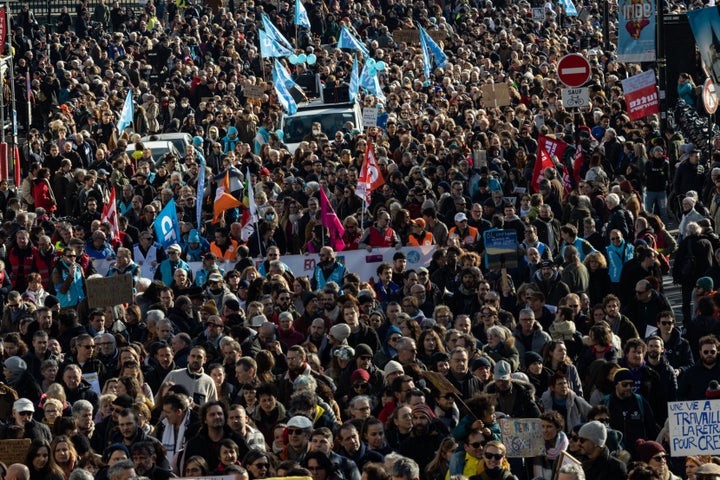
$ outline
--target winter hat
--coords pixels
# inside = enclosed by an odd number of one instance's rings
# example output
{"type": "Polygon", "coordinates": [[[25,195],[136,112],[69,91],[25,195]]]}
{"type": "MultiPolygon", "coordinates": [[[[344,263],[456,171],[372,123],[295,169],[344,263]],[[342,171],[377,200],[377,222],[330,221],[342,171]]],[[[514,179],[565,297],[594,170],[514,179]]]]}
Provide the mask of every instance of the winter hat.
{"type": "Polygon", "coordinates": [[[705,276],[700,278],[696,281],[696,285],[702,288],[706,291],[712,291],[714,287],[714,282],[712,278],[707,276],[705,276]]]}
{"type": "Polygon", "coordinates": [[[197,230],[196,229],[192,229],[189,233],[188,239],[188,243],[200,243],[200,236],[197,230]]]}
{"type": "Polygon", "coordinates": [[[705,394],[706,399],[716,399],[720,398],[720,383],[716,380],[712,380],[709,384],[705,394]]]}
{"type": "Polygon", "coordinates": [[[5,360],[4,365],[14,376],[21,375],[27,370],[27,364],[23,359],[18,356],[12,356],[5,360]]]}
{"type": "Polygon", "coordinates": [[[337,324],[330,328],[329,335],[341,342],[345,341],[350,335],[351,331],[350,327],[346,324],[337,324]]]}
{"type": "Polygon", "coordinates": [[[211,315],[218,315],[218,311],[214,300],[211,299],[206,302],[205,303],[202,307],[201,310],[211,315]]]}
{"type": "Polygon", "coordinates": [[[126,394],[120,394],[111,402],[112,404],[125,409],[133,407],[133,398],[126,394]]]}
{"type": "Polygon", "coordinates": [[[432,410],[427,404],[421,403],[416,405],[416,406],[412,408],[412,415],[414,415],[418,413],[425,415],[430,419],[434,418],[434,414],[432,410]]]}
{"type": "Polygon", "coordinates": [[[55,295],[50,295],[46,297],[44,304],[44,306],[51,309],[55,306],[59,304],[59,300],[55,295]]]}
{"type": "Polygon", "coordinates": [[[636,381],[632,373],[629,369],[625,368],[620,368],[622,369],[617,370],[613,378],[613,384],[616,385],[623,381],[636,381]]]}
{"type": "Polygon", "coordinates": [[[131,458],[130,453],[128,449],[124,444],[120,443],[114,443],[105,448],[103,455],[103,461],[107,463],[114,452],[119,450],[124,452],[128,458],[131,458]]]}
{"type": "Polygon", "coordinates": [[[360,380],[365,382],[369,382],[370,380],[370,374],[364,369],[357,369],[351,374],[350,381],[351,385],[360,380]]]}
{"type": "Polygon", "coordinates": [[[482,356],[473,360],[472,364],[471,365],[471,371],[475,372],[474,371],[480,368],[487,367],[492,367],[491,363],[487,357],[482,356]]]}
{"type": "Polygon", "coordinates": [[[660,453],[665,454],[666,452],[663,446],[657,442],[653,441],[646,441],[641,439],[637,439],[635,446],[635,451],[639,460],[643,462],[647,463],[656,455],[660,453]]]}
{"type": "Polygon", "coordinates": [[[353,348],[346,345],[341,347],[334,351],[333,355],[339,359],[349,361],[353,358],[355,353],[353,348]]]}
{"type": "Polygon", "coordinates": [[[542,363],[543,361],[542,357],[537,353],[533,351],[528,351],[527,353],[526,351],[524,358],[526,368],[527,367],[533,364],[538,362],[542,363]]]}
{"type": "Polygon", "coordinates": [[[390,360],[386,365],[383,372],[383,375],[385,379],[391,374],[397,372],[404,374],[404,370],[402,365],[398,361],[390,360]]]}
{"type": "Polygon", "coordinates": [[[373,351],[367,344],[361,343],[355,346],[355,358],[358,358],[362,356],[373,356],[373,351]]]}
{"type": "Polygon", "coordinates": [[[224,302],[224,306],[228,309],[235,312],[240,311],[240,306],[239,301],[234,298],[229,298],[224,302]]]}
{"type": "Polygon", "coordinates": [[[634,190],[633,189],[631,182],[627,180],[625,180],[620,183],[620,188],[622,192],[626,193],[630,193],[634,190]]]}
{"type": "Polygon", "coordinates": [[[607,437],[607,430],[605,425],[598,421],[591,421],[583,425],[578,432],[578,436],[582,438],[590,441],[599,447],[604,448],[607,437]]]}
{"type": "Polygon", "coordinates": [[[507,381],[511,379],[511,367],[509,363],[505,360],[501,360],[496,363],[494,370],[493,375],[494,380],[507,381]]]}

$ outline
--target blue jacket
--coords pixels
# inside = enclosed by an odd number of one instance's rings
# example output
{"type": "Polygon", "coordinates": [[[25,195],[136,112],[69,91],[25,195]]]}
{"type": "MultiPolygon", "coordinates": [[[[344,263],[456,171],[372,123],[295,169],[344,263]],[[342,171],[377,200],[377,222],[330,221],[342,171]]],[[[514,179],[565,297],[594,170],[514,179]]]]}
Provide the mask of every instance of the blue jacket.
{"type": "Polygon", "coordinates": [[[70,274],[69,266],[66,264],[64,259],[62,259],[56,263],[55,269],[59,270],[61,273],[62,282],[55,284],[55,288],[60,305],[61,308],[77,306],[86,296],[83,277],[81,268],[78,268],[75,273],[73,279],[67,292],[62,293],[61,288],[69,276],[70,274]]]}
{"type": "Polygon", "coordinates": [[[611,282],[615,283],[619,283],[622,270],[625,263],[634,258],[634,246],[630,244],[624,239],[623,240],[619,247],[611,244],[606,247],[606,255],[608,263],[608,269],[611,282]]]}

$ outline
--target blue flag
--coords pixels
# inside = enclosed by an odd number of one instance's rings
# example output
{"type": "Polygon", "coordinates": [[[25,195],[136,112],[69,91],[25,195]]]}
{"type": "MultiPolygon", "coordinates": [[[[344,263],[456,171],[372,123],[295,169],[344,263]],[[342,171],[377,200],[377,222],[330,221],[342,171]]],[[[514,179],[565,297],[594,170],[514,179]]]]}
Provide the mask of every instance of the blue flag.
{"type": "Polygon", "coordinates": [[[117,124],[118,131],[118,135],[121,135],[125,128],[133,123],[134,113],[134,107],[132,97],[132,89],[130,89],[127,94],[121,114],[117,124]]]}
{"type": "Polygon", "coordinates": [[[275,62],[273,72],[273,82],[278,83],[283,83],[288,91],[289,90],[297,86],[296,82],[292,78],[286,68],[276,59],[275,62]]]}
{"type": "Polygon", "coordinates": [[[577,17],[578,13],[574,4],[572,0],[560,0],[560,3],[563,7],[565,11],[566,16],[571,17],[577,17]]]}
{"type": "Polygon", "coordinates": [[[263,58],[282,57],[292,55],[292,50],[291,50],[277,42],[272,38],[263,30],[259,29],[260,52],[263,58]]]}
{"type": "Polygon", "coordinates": [[[351,79],[350,80],[349,91],[350,101],[354,102],[359,92],[359,88],[360,84],[359,79],[359,73],[358,62],[357,57],[354,57],[354,61],[352,69],[351,79]]]}
{"type": "Polygon", "coordinates": [[[268,36],[278,43],[286,47],[291,50],[293,48],[290,43],[275,26],[270,20],[264,12],[262,18],[264,28],[268,36]]]}
{"type": "Polygon", "coordinates": [[[382,103],[385,103],[385,97],[382,92],[378,77],[376,71],[373,75],[367,61],[366,61],[363,67],[362,74],[361,72],[359,83],[362,88],[376,96],[382,103]]]}
{"type": "Polygon", "coordinates": [[[431,61],[427,43],[424,34],[423,36],[424,31],[421,26],[420,34],[421,50],[423,62],[424,76],[425,74],[426,79],[430,79],[431,67],[431,61]]]}
{"type": "MultiPolygon", "coordinates": [[[[425,30],[423,27],[419,27],[420,29],[421,43],[423,43],[423,51],[428,50],[433,56],[433,63],[436,68],[445,68],[447,64],[447,56],[440,47],[425,30]]],[[[425,60],[425,53],[423,53],[423,57],[425,60]]]]}
{"type": "Polygon", "coordinates": [[[349,31],[345,25],[343,25],[338,42],[337,47],[341,49],[343,48],[353,50],[358,50],[362,52],[364,56],[368,57],[369,53],[367,48],[349,31]]]}
{"type": "Polygon", "coordinates": [[[310,29],[311,27],[307,13],[305,8],[301,0],[295,0],[295,7],[294,24],[305,28],[310,29]]]}
{"type": "Polygon", "coordinates": [[[278,66],[277,62],[272,71],[274,87],[278,97],[278,99],[283,107],[288,113],[288,115],[294,115],[297,111],[297,105],[290,92],[284,77],[287,73],[282,66],[278,66]]]}
{"type": "Polygon", "coordinates": [[[181,235],[178,220],[176,206],[174,199],[171,199],[158,215],[154,223],[154,227],[157,239],[161,246],[165,248],[175,243],[179,244],[181,240],[181,235]]]}
{"type": "Polygon", "coordinates": [[[202,210],[205,184],[205,173],[206,163],[204,158],[200,153],[199,157],[200,161],[198,179],[198,183],[196,197],[196,206],[197,228],[199,232],[201,231],[202,219],[202,210]]]}

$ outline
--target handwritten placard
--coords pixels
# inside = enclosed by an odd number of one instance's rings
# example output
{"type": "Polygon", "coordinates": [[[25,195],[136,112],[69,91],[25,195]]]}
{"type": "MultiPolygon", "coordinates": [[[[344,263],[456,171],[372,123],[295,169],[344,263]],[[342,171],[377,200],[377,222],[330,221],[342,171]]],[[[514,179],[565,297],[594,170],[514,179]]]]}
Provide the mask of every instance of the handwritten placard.
{"type": "Polygon", "coordinates": [[[8,440],[0,440],[0,461],[8,466],[15,463],[24,463],[26,459],[27,453],[31,444],[31,439],[10,439],[8,440]]]}
{"type": "Polygon", "coordinates": [[[682,457],[696,455],[716,455],[720,453],[720,399],[716,400],[708,400],[669,402],[668,407],[668,415],[670,438],[670,452],[672,457],[682,457]]]}
{"type": "Polygon", "coordinates": [[[132,277],[129,273],[124,275],[115,275],[111,277],[88,279],[87,283],[88,303],[90,308],[98,308],[108,306],[112,306],[132,302],[134,298],[133,293],[133,288],[132,277]]]}
{"type": "Polygon", "coordinates": [[[546,453],[544,441],[542,435],[541,420],[537,418],[527,419],[505,418],[499,420],[502,434],[502,441],[507,450],[506,456],[509,458],[518,458],[540,456],[546,453]]]}
{"type": "Polygon", "coordinates": [[[263,97],[267,89],[267,84],[257,85],[246,84],[243,88],[243,92],[246,97],[249,98],[259,99],[263,97]]]}

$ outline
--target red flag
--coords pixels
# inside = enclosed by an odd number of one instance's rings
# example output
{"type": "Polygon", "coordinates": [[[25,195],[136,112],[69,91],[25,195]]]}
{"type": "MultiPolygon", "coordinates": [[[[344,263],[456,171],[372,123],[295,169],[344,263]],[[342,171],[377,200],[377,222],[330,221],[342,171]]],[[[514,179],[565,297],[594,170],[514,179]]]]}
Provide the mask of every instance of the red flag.
{"type": "Polygon", "coordinates": [[[543,172],[545,168],[554,168],[555,166],[550,156],[544,147],[544,144],[539,142],[538,145],[538,152],[533,171],[533,175],[531,185],[536,193],[539,189],[539,184],[543,177],[543,172]]]}
{"type": "Polygon", "coordinates": [[[362,167],[358,179],[358,183],[355,191],[356,195],[364,200],[368,206],[370,203],[371,192],[381,186],[385,183],[381,173],[379,170],[372,146],[369,142],[366,149],[366,150],[362,167]]]}
{"type": "Polygon", "coordinates": [[[320,196],[321,218],[322,226],[328,229],[330,233],[330,243],[335,251],[341,251],[345,248],[345,244],[342,238],[345,232],[344,227],[334,211],[322,187],[320,189],[320,196]]]}
{"type": "Polygon", "coordinates": [[[563,163],[562,167],[563,175],[562,177],[564,190],[563,195],[564,198],[571,193],[573,189],[571,179],[566,166],[563,163]]]}
{"type": "Polygon", "coordinates": [[[576,182],[579,183],[581,179],[581,171],[584,161],[584,156],[582,146],[578,144],[575,154],[573,164],[573,176],[576,182]]]}
{"type": "Polygon", "coordinates": [[[567,145],[564,141],[554,138],[540,135],[538,138],[538,145],[542,144],[545,150],[550,157],[555,157],[562,160],[564,153],[565,149],[567,145]]]}
{"type": "Polygon", "coordinates": [[[113,239],[119,239],[119,228],[117,216],[116,203],[116,196],[114,187],[112,187],[109,200],[103,208],[101,219],[102,222],[109,222],[112,226],[113,235],[113,239]]]}
{"type": "Polygon", "coordinates": [[[220,215],[229,209],[238,207],[243,204],[228,192],[230,191],[229,184],[229,171],[227,171],[221,185],[218,185],[214,202],[214,217],[212,223],[218,223],[220,215]]]}
{"type": "MultiPolygon", "coordinates": [[[[4,51],[7,32],[7,23],[6,10],[4,6],[0,8],[0,54],[5,55],[4,51]]],[[[24,33],[29,33],[28,31],[24,33]]]]}

